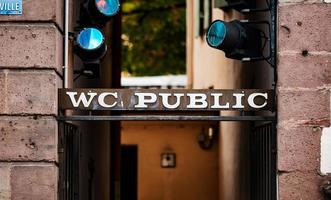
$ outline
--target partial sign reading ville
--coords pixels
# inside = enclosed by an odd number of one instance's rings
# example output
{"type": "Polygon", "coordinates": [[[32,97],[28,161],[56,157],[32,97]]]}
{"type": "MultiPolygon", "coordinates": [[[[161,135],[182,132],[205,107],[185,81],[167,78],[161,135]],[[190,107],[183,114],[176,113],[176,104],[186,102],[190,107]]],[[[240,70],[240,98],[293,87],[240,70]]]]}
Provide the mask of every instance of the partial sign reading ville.
{"type": "Polygon", "coordinates": [[[22,0],[0,0],[0,14],[3,15],[21,15],[22,13],[22,0]]]}

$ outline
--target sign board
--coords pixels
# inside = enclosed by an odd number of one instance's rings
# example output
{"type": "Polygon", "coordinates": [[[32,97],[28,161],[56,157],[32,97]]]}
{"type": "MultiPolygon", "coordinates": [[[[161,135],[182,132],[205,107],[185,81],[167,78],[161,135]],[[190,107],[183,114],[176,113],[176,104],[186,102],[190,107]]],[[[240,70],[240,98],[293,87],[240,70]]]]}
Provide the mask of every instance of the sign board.
{"type": "Polygon", "coordinates": [[[58,97],[59,109],[63,110],[67,109],[76,110],[107,110],[130,111],[203,111],[234,110],[251,111],[262,110],[273,110],[274,106],[274,92],[271,90],[196,90],[174,89],[169,90],[151,89],[59,89],[58,97]]]}
{"type": "Polygon", "coordinates": [[[22,13],[23,8],[22,4],[22,0],[0,0],[0,15],[21,15],[22,13]]]}

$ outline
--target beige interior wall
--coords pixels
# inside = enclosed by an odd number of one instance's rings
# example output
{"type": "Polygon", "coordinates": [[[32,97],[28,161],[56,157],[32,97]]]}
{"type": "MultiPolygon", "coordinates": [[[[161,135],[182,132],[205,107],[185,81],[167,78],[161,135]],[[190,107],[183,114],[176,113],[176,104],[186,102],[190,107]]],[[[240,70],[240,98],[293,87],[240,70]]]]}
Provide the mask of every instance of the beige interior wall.
{"type": "Polygon", "coordinates": [[[250,171],[249,162],[249,132],[244,130],[248,130],[250,129],[245,129],[244,124],[239,122],[225,122],[221,124],[219,143],[220,141],[219,156],[219,163],[220,167],[219,176],[219,180],[220,184],[219,191],[220,200],[226,200],[230,199],[237,200],[250,200],[249,175],[250,171]]]}
{"type": "Polygon", "coordinates": [[[138,145],[138,200],[218,200],[218,151],[217,140],[211,150],[202,150],[197,142],[197,138],[203,127],[209,124],[205,123],[181,122],[122,122],[122,144],[138,145]],[[160,167],[161,159],[161,154],[165,152],[172,152],[176,153],[177,160],[177,164],[176,168],[165,169],[160,167]]]}
{"type": "MultiPolygon", "coordinates": [[[[204,89],[208,88],[221,89],[230,89],[247,88],[249,78],[251,74],[250,70],[242,67],[241,62],[226,59],[223,52],[209,47],[205,40],[205,36],[194,38],[194,31],[194,1],[188,1],[187,20],[187,60],[188,82],[195,89],[204,89]]],[[[219,150],[219,200],[245,200],[249,199],[249,141],[247,129],[245,124],[238,122],[222,122],[220,125],[219,150]]],[[[212,20],[219,19],[229,21],[234,18],[240,18],[239,13],[232,11],[225,13],[219,9],[212,9],[212,20]]],[[[239,113],[222,112],[222,115],[232,115],[239,113]]]]}

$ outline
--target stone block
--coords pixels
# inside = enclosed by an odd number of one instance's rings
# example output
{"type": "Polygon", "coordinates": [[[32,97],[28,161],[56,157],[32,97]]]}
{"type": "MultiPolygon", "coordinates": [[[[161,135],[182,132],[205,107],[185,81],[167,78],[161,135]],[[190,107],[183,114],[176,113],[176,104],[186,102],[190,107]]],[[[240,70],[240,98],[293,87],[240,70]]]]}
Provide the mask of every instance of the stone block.
{"type": "Polygon", "coordinates": [[[296,51],[301,52],[307,50],[308,52],[313,51],[331,51],[331,37],[329,37],[331,29],[330,23],[331,19],[331,4],[316,3],[318,4],[299,4],[287,5],[287,4],[279,6],[279,40],[278,46],[280,52],[289,51],[296,51]]]}
{"type": "Polygon", "coordinates": [[[5,164],[0,165],[0,199],[3,200],[10,200],[11,198],[10,180],[10,170],[11,170],[9,165],[5,164]]]}
{"type": "MultiPolygon", "coordinates": [[[[6,77],[5,73],[0,73],[0,94],[5,94],[6,92],[6,77]]],[[[1,95],[0,102],[0,113],[4,113],[6,109],[6,99],[4,95],[1,95]]]]}
{"type": "Polygon", "coordinates": [[[294,88],[288,89],[278,88],[277,94],[278,116],[278,121],[291,120],[309,120],[326,119],[330,119],[330,90],[324,89],[326,90],[298,90],[294,88]]]}
{"type": "Polygon", "coordinates": [[[61,34],[53,24],[19,24],[10,23],[6,24],[0,24],[0,68],[49,68],[56,69],[60,73],[62,73],[63,57],[63,39],[61,34]]]}
{"type": "Polygon", "coordinates": [[[14,117],[2,116],[0,119],[0,160],[13,161],[39,161],[43,160],[52,161],[57,161],[57,120],[53,117],[43,117],[39,118],[29,117],[14,117]]]}
{"type": "Polygon", "coordinates": [[[52,115],[57,115],[57,90],[59,86],[57,85],[59,78],[55,71],[51,70],[0,70],[0,82],[4,82],[5,84],[4,88],[1,89],[5,91],[2,94],[5,104],[3,107],[5,108],[2,112],[2,114],[29,114],[52,115]]]}
{"type": "Polygon", "coordinates": [[[322,180],[315,171],[312,171],[308,172],[299,172],[283,173],[279,175],[279,200],[318,200],[323,199],[319,187],[322,180]]]}
{"type": "Polygon", "coordinates": [[[22,15],[0,15],[0,21],[39,21],[37,22],[44,21],[48,21],[46,22],[52,21],[58,24],[59,27],[63,28],[64,1],[54,0],[23,0],[23,11],[22,15]]]}
{"type": "Polygon", "coordinates": [[[278,169],[282,171],[318,171],[320,162],[320,145],[321,131],[319,128],[307,127],[287,127],[278,127],[278,169]]]}
{"type": "Polygon", "coordinates": [[[57,200],[57,194],[58,172],[57,167],[52,164],[35,164],[33,163],[28,165],[16,165],[12,166],[11,173],[11,198],[14,200],[57,200]]]}
{"type": "Polygon", "coordinates": [[[27,113],[50,114],[57,115],[57,73],[50,71],[40,71],[39,70],[26,72],[27,71],[10,71],[7,76],[7,109],[9,114],[20,113],[27,113]]]}
{"type": "Polygon", "coordinates": [[[294,4],[303,3],[321,3],[324,1],[322,0],[280,0],[278,1],[280,5],[287,4],[292,4],[296,3],[294,4]]]}
{"type": "Polygon", "coordinates": [[[327,84],[331,84],[331,55],[329,54],[313,55],[303,56],[300,54],[296,54],[292,55],[279,55],[278,76],[278,85],[281,87],[296,87],[313,88],[322,87],[327,84]]]}

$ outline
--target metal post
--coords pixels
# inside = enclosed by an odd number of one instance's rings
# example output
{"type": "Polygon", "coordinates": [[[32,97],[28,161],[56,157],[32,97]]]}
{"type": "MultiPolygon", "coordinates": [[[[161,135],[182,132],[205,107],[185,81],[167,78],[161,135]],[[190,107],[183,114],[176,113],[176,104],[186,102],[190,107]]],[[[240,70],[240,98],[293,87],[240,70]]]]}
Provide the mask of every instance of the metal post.
{"type": "MultiPolygon", "coordinates": [[[[110,184],[110,200],[120,200],[120,190],[121,180],[120,182],[121,174],[121,138],[120,121],[111,121],[110,124],[110,184]]],[[[122,8],[120,11],[115,17],[113,21],[112,32],[112,43],[111,50],[112,48],[111,79],[111,88],[121,88],[121,57],[122,57],[121,53],[121,49],[122,19],[122,8]]],[[[116,112],[112,112],[112,114],[116,115],[116,112]]],[[[119,2],[122,3],[122,1],[119,2]]]]}
{"type": "Polygon", "coordinates": [[[64,78],[64,88],[68,88],[69,86],[69,71],[68,67],[69,63],[69,0],[65,0],[65,20],[64,25],[65,23],[64,32],[65,36],[64,37],[64,64],[63,68],[64,78]]]}

